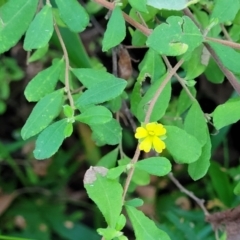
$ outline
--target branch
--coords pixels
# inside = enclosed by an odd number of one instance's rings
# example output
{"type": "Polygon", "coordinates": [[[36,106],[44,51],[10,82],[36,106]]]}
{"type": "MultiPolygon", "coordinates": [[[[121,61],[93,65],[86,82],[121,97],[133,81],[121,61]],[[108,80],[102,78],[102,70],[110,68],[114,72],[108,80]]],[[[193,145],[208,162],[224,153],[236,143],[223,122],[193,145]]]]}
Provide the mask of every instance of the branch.
{"type": "Polygon", "coordinates": [[[173,183],[178,187],[180,191],[184,193],[196,202],[203,211],[205,215],[205,216],[209,216],[209,212],[207,210],[204,205],[205,200],[201,199],[200,199],[193,194],[193,193],[189,191],[182,185],[180,183],[173,175],[172,173],[169,173],[168,176],[173,183]]]}
{"type": "Polygon", "coordinates": [[[65,62],[65,86],[69,102],[72,109],[74,109],[74,102],[72,97],[70,88],[69,73],[69,69],[70,67],[68,53],[65,45],[60,32],[58,27],[55,21],[54,23],[54,27],[60,43],[63,51],[65,62]]]}

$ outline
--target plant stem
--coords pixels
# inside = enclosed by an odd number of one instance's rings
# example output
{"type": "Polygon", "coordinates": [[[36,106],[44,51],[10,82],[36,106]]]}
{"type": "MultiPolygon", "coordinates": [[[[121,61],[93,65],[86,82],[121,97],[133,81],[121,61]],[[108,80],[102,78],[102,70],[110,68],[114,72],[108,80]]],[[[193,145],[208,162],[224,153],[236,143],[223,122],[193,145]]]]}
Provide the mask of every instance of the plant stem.
{"type": "Polygon", "coordinates": [[[68,54],[67,50],[62,37],[58,27],[55,21],[54,23],[54,27],[59,40],[61,46],[63,51],[65,62],[65,86],[67,94],[67,95],[71,108],[74,109],[74,103],[73,98],[71,94],[70,85],[69,74],[69,70],[70,66],[68,54]]]}
{"type": "Polygon", "coordinates": [[[150,121],[150,118],[155,104],[157,100],[164,88],[171,79],[171,78],[176,72],[183,63],[184,61],[182,58],[174,67],[174,68],[169,69],[169,73],[168,74],[157,90],[149,105],[148,110],[146,114],[144,123],[146,124],[147,123],[150,121]]]}
{"type": "Polygon", "coordinates": [[[233,42],[228,40],[219,39],[210,37],[205,37],[206,40],[219,43],[223,45],[231,47],[231,48],[240,49],[240,44],[238,43],[233,42]]]}

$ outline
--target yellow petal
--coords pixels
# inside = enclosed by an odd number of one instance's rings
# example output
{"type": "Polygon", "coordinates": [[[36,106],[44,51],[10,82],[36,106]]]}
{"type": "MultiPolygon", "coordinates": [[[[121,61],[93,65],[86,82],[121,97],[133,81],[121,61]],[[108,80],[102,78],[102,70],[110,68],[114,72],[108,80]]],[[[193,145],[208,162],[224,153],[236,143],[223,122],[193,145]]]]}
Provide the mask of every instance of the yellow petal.
{"type": "Polygon", "coordinates": [[[155,130],[157,123],[155,122],[151,122],[153,123],[149,123],[146,125],[146,129],[149,133],[150,132],[156,131],[155,130]]]}
{"type": "Polygon", "coordinates": [[[153,146],[156,152],[161,153],[163,149],[167,148],[166,147],[165,143],[157,137],[155,136],[153,139],[153,146]]]}
{"type": "Polygon", "coordinates": [[[163,126],[162,124],[157,124],[155,128],[155,135],[157,136],[161,136],[166,134],[166,130],[163,126]]]}
{"type": "Polygon", "coordinates": [[[144,138],[148,136],[148,133],[146,129],[142,127],[139,127],[136,129],[135,138],[139,139],[144,138]]]}
{"type": "Polygon", "coordinates": [[[147,137],[140,143],[139,148],[140,150],[144,150],[143,151],[148,153],[151,149],[152,145],[152,139],[151,137],[147,137]]]}

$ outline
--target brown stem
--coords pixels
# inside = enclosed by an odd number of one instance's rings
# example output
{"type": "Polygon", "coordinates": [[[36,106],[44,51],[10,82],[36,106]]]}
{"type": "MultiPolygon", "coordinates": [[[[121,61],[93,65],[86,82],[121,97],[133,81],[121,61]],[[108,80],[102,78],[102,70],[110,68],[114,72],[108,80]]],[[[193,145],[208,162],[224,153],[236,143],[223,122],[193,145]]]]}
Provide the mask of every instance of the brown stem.
{"type": "Polygon", "coordinates": [[[63,51],[65,62],[65,86],[69,102],[73,110],[74,108],[74,102],[71,93],[69,79],[69,70],[70,66],[68,54],[66,47],[62,38],[61,34],[57,25],[55,21],[54,26],[55,30],[57,35],[63,51]]]}
{"type": "Polygon", "coordinates": [[[154,106],[157,100],[164,88],[171,79],[171,78],[176,72],[183,63],[184,61],[182,58],[174,67],[174,68],[169,69],[169,73],[168,74],[157,90],[149,105],[148,110],[146,114],[144,123],[146,124],[147,123],[150,121],[150,117],[152,113],[154,106]]]}
{"type": "Polygon", "coordinates": [[[238,43],[233,42],[228,40],[219,39],[210,37],[205,37],[206,40],[219,43],[223,45],[231,47],[231,48],[240,49],[240,44],[238,43]]]}

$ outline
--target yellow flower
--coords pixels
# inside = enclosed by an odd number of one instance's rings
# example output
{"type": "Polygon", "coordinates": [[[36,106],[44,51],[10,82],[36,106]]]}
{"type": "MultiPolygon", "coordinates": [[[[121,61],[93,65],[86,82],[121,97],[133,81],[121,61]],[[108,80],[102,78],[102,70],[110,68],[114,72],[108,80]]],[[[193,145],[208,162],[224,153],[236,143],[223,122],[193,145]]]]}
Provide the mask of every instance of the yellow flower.
{"type": "Polygon", "coordinates": [[[136,129],[135,138],[139,139],[140,141],[139,149],[145,151],[145,152],[149,152],[153,146],[156,152],[161,153],[163,149],[167,148],[166,147],[165,143],[159,138],[161,137],[165,137],[166,131],[162,124],[158,124],[157,122],[151,122],[153,123],[149,123],[144,127],[139,127],[136,129]]]}

